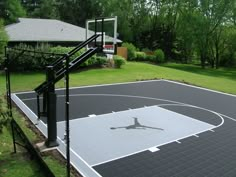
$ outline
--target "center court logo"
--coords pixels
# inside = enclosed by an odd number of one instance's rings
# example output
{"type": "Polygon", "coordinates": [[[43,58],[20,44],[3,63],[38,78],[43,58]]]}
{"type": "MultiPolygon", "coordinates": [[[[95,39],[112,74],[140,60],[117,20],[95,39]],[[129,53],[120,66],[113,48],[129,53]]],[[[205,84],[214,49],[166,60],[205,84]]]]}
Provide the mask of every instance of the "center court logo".
{"type": "Polygon", "coordinates": [[[129,129],[144,129],[142,130],[149,129],[153,129],[157,130],[164,131],[164,129],[150,126],[144,125],[141,124],[138,120],[138,118],[134,117],[133,116],[134,122],[135,123],[127,126],[113,127],[109,128],[112,130],[121,129],[131,130],[129,129]]]}

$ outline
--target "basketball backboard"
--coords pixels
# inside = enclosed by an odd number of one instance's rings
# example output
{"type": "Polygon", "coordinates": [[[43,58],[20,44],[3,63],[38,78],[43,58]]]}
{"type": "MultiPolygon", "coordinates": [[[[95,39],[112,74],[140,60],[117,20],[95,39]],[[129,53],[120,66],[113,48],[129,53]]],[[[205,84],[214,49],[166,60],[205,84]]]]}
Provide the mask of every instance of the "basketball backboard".
{"type": "MultiPolygon", "coordinates": [[[[86,40],[88,39],[95,34],[102,34],[103,31],[103,39],[102,41],[102,36],[97,38],[96,41],[98,45],[101,45],[102,42],[103,44],[102,43],[103,48],[103,52],[106,54],[114,54],[116,53],[117,35],[117,17],[113,17],[109,18],[100,18],[86,21],[86,40]]],[[[86,47],[89,48],[94,47],[94,44],[91,44],[86,47]]]]}

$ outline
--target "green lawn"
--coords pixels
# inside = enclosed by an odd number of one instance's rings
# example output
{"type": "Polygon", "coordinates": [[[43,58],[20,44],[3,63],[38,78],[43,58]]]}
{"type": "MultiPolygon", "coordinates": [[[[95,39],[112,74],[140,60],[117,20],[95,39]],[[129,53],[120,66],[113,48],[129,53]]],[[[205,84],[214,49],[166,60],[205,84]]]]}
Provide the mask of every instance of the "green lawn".
{"type": "MultiPolygon", "coordinates": [[[[220,91],[229,93],[236,94],[236,69],[231,69],[225,68],[216,70],[210,68],[206,69],[202,69],[198,66],[192,65],[175,64],[171,63],[159,66],[150,64],[134,62],[128,62],[123,68],[119,69],[94,69],[80,72],[75,72],[70,75],[70,86],[94,85],[97,84],[111,83],[126,82],[140,80],[153,79],[162,78],[167,79],[187,82],[191,84],[220,91]]],[[[28,73],[24,74],[12,74],[12,89],[15,91],[19,91],[32,90],[43,81],[45,77],[44,73],[28,73]]],[[[4,84],[4,78],[2,74],[0,77],[0,82],[4,84]]],[[[57,84],[58,87],[63,87],[64,85],[62,81],[57,84]]],[[[1,83],[0,90],[1,92],[5,86],[1,83]]]]}
{"type": "MultiPolygon", "coordinates": [[[[144,63],[128,62],[125,66],[120,69],[97,69],[85,70],[81,72],[73,72],[70,76],[70,86],[74,86],[91,85],[126,82],[150,79],[156,79],[160,78],[180,81],[203,87],[228,93],[236,94],[236,69],[231,69],[225,68],[216,70],[214,69],[202,69],[198,66],[192,65],[174,64],[172,63],[164,64],[160,66],[144,63]]],[[[14,155],[11,154],[12,150],[11,137],[8,130],[5,128],[3,134],[0,134],[0,174],[9,177],[19,174],[26,177],[31,176],[40,177],[43,175],[38,172],[37,164],[22,156],[22,153],[14,155]]],[[[12,76],[12,91],[21,91],[32,90],[42,82],[45,78],[45,73],[14,73],[12,76]]],[[[57,176],[65,176],[65,168],[61,168],[60,164],[55,162],[52,158],[46,156],[46,160],[57,176]]],[[[36,135],[30,131],[25,122],[20,114],[14,111],[18,121],[32,141],[36,141],[36,135]]],[[[5,79],[3,73],[0,76],[0,95],[5,93],[5,79]]],[[[57,84],[57,87],[63,87],[63,83],[62,81],[57,84]]]]}

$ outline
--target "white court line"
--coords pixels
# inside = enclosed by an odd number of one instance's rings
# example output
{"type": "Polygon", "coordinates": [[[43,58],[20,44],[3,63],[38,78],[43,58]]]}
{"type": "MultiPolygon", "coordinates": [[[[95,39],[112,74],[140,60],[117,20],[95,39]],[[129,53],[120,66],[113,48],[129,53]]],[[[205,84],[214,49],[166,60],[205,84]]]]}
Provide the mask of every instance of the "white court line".
{"type": "MultiPolygon", "coordinates": [[[[47,136],[47,126],[42,120],[39,120],[39,125],[35,125],[34,121],[31,119],[37,119],[37,117],[35,113],[22,101],[19,98],[16,94],[12,94],[12,99],[19,108],[25,113],[28,118],[38,129],[46,138],[47,136]],[[45,128],[46,130],[46,131],[45,131],[40,128],[41,126],[40,125],[44,126],[42,128],[45,128]]],[[[102,177],[101,175],[96,172],[98,171],[96,171],[81,157],[71,148],[70,147],[70,151],[86,165],[93,173],[97,175],[97,177],[102,177]]],[[[75,169],[84,176],[86,176],[87,175],[83,175],[83,170],[79,169],[79,167],[77,167],[72,161],[70,162],[74,167],[75,169]]],[[[57,139],[63,144],[65,144],[63,140],[58,136],[57,135],[57,139]]],[[[61,154],[63,156],[66,158],[65,154],[57,147],[57,149],[61,154]]],[[[86,172],[86,169],[85,170],[86,172]]]]}
{"type": "Polygon", "coordinates": [[[236,122],[236,119],[233,118],[223,114],[219,113],[220,115],[224,116],[224,117],[234,121],[236,122]]]}
{"type": "Polygon", "coordinates": [[[160,149],[156,147],[153,147],[148,149],[150,152],[155,152],[160,151],[160,149]]]}
{"type": "MultiPolygon", "coordinates": [[[[143,98],[147,99],[158,100],[165,101],[178,104],[178,106],[189,106],[197,108],[201,108],[199,107],[195,106],[186,104],[184,103],[173,101],[169,100],[161,99],[146,97],[133,96],[127,95],[118,95],[102,94],[86,94],[88,95],[81,94],[83,96],[89,96],[87,95],[93,96],[97,95],[98,96],[121,96],[130,97],[143,98]]],[[[118,159],[128,156],[139,153],[140,152],[147,151],[145,150],[137,152],[136,152],[125,156],[114,159],[110,159],[109,161],[117,160],[118,159]]],[[[213,113],[216,113],[218,116],[219,114],[213,111],[203,108],[200,109],[206,110],[209,111],[213,113]]],[[[225,117],[230,119],[236,121],[236,120],[230,117],[226,116],[222,114],[219,115],[225,116],[225,117]]],[[[93,166],[105,163],[107,162],[102,162],[102,163],[91,165],[93,166]]],[[[214,128],[216,128],[224,124],[223,123],[223,121],[222,122],[220,125],[219,125],[214,128]]],[[[75,94],[77,95],[72,95],[75,96],[79,96],[80,94],[75,94]]],[[[165,104],[168,105],[174,105],[172,104],[165,104]]],[[[199,132],[196,134],[203,133],[201,132],[199,132]]],[[[167,144],[171,143],[172,142],[168,142],[167,144]]],[[[204,132],[207,131],[206,129],[205,131],[202,131],[204,132]]],[[[222,118],[222,120],[225,120],[223,118],[222,118]]],[[[210,131],[212,130],[210,129],[208,130],[210,131]]],[[[164,105],[163,103],[162,106],[164,105]]],[[[189,135],[192,136],[194,135],[189,135]]],[[[182,137],[185,138],[187,137],[182,137]]],[[[163,145],[158,145],[161,146],[163,145]]],[[[63,96],[62,94],[61,96],[63,96]]]]}
{"type": "MultiPolygon", "coordinates": [[[[157,82],[162,81],[176,84],[181,85],[188,87],[196,88],[198,89],[207,91],[221,94],[229,96],[236,97],[236,95],[232,94],[226,93],[219,91],[214,90],[205,88],[204,87],[196,86],[188,84],[183,83],[176,81],[169,80],[165,79],[158,79],[156,80],[137,81],[129,82],[120,83],[104,84],[93,85],[83,86],[74,87],[70,87],[70,89],[79,89],[95,87],[114,86],[117,85],[123,85],[136,84],[150,82],[157,82]]],[[[28,91],[24,92],[25,91],[21,92],[16,93],[18,94],[33,93],[36,93],[33,91],[28,91]]],[[[63,90],[66,88],[57,88],[59,89],[55,89],[58,90],[63,90]]]]}
{"type": "MultiPolygon", "coordinates": [[[[160,107],[165,106],[180,106],[184,107],[185,106],[194,108],[204,110],[208,112],[210,112],[216,115],[222,119],[220,120],[222,120],[220,124],[215,127],[217,128],[223,125],[224,123],[224,118],[221,116],[224,116],[214,111],[204,108],[188,104],[181,103],[183,104],[161,104],[157,105],[160,107]]],[[[235,119],[234,121],[236,121],[235,119]]]]}
{"type": "MultiPolygon", "coordinates": [[[[70,89],[78,89],[82,88],[81,89],[85,88],[98,87],[110,86],[121,85],[137,84],[151,82],[158,82],[163,80],[161,79],[158,79],[154,80],[150,80],[138,81],[118,83],[104,84],[93,85],[83,86],[74,87],[70,87],[70,89]]],[[[35,93],[35,91],[23,91],[21,92],[16,93],[18,94],[33,93],[35,93]]],[[[55,90],[65,90],[65,88],[58,88],[55,90]]]]}
{"type": "MultiPolygon", "coordinates": [[[[181,104],[186,104],[184,103],[183,103],[175,101],[168,100],[164,99],[156,98],[141,96],[132,95],[128,95],[114,94],[71,94],[70,97],[85,96],[100,96],[115,97],[121,97],[132,98],[147,99],[152,100],[163,101],[172,103],[181,104]]],[[[24,101],[36,100],[38,98],[27,98],[25,99],[21,99],[24,101]]],[[[65,97],[65,95],[59,95],[56,97],[65,97]]],[[[131,109],[133,108],[128,108],[131,109]]]]}
{"type": "MultiPolygon", "coordinates": [[[[12,99],[23,112],[28,116],[27,112],[28,114],[28,112],[34,116],[34,120],[35,118],[36,120],[37,121],[37,117],[39,117],[29,108],[28,107],[16,94],[13,94],[11,95],[12,99]]],[[[37,127],[37,122],[32,122],[34,121],[30,119],[33,124],[37,127]]],[[[39,120],[45,127],[46,125],[43,121],[39,120]]]]}
{"type": "MultiPolygon", "coordinates": [[[[71,148],[70,147],[70,151],[82,161],[86,166],[90,168],[90,170],[91,170],[97,175],[99,176],[97,177],[102,177],[99,173],[90,166],[84,159],[80,156],[71,148]]],[[[59,137],[56,137],[63,143],[66,148],[66,143],[59,137]]],[[[78,172],[79,171],[80,172],[82,176],[87,176],[85,175],[77,168],[76,168],[78,172]]],[[[62,152],[62,154],[66,160],[66,154],[63,154],[62,152]]],[[[75,164],[74,167],[76,167],[76,166],[75,164]]]]}
{"type": "Polygon", "coordinates": [[[113,161],[123,158],[133,155],[146,151],[147,151],[151,148],[155,147],[158,148],[164,145],[166,145],[174,142],[181,143],[180,140],[182,140],[186,138],[194,136],[196,134],[198,134],[209,131],[211,129],[206,129],[204,130],[190,134],[186,136],[184,136],[175,140],[173,140],[160,144],[147,148],[146,148],[142,150],[137,151],[123,156],[118,157],[111,159],[101,162],[94,164],[91,165],[92,167],[107,163],[113,161]]]}
{"type": "MultiPolygon", "coordinates": [[[[100,96],[117,97],[123,97],[132,98],[147,99],[152,100],[163,101],[173,103],[179,106],[187,106],[200,109],[210,112],[211,112],[217,115],[223,119],[220,115],[222,115],[226,117],[227,118],[232,119],[234,119],[229,117],[211,110],[204,108],[188,104],[180,102],[164,99],[148,97],[139,96],[129,95],[110,94],[74,94],[70,95],[71,97],[82,96],[100,96]]],[[[160,104],[157,106],[167,106],[172,105],[174,104],[160,104]]],[[[37,99],[35,98],[32,98],[28,99],[21,99],[24,101],[37,99]]],[[[60,95],[57,97],[65,97],[65,95],[60,95]]],[[[132,110],[131,108],[128,109],[132,110]]],[[[234,120],[236,121],[235,118],[234,120]]],[[[81,117],[80,119],[82,119],[81,117]]]]}
{"type": "MultiPolygon", "coordinates": [[[[169,144],[174,142],[181,143],[180,140],[182,140],[189,137],[194,136],[197,134],[200,134],[205,132],[210,131],[213,129],[215,129],[223,125],[224,123],[224,118],[222,116],[215,112],[204,108],[202,108],[195,106],[182,103],[183,104],[165,104],[155,105],[159,107],[164,106],[184,106],[191,107],[204,110],[212,113],[218,116],[222,120],[220,124],[216,126],[215,125],[211,125],[215,128],[212,128],[208,129],[193,133],[183,137],[171,141],[156,145],[152,147],[146,148],[142,150],[137,151],[129,154],[111,159],[101,162],[94,164],[91,165],[92,167],[106,163],[123,158],[136,154],[146,151],[147,151],[151,148],[155,148],[160,147],[164,145],[169,144]]],[[[204,122],[202,121],[198,120],[201,122],[204,122]]],[[[192,117],[187,116],[190,118],[192,117]]],[[[177,114],[179,114],[178,112],[177,114]]]]}
{"type": "Polygon", "coordinates": [[[192,135],[194,136],[198,138],[200,137],[197,135],[192,135]]]}
{"type": "MultiPolygon", "coordinates": [[[[123,83],[107,84],[95,85],[87,86],[75,87],[71,87],[71,89],[87,88],[96,87],[108,86],[117,85],[125,85],[138,83],[153,82],[157,81],[158,82],[162,81],[172,83],[179,85],[185,86],[188,87],[196,88],[198,89],[220,94],[229,96],[236,97],[236,95],[225,93],[222,92],[209,89],[197,86],[190,85],[183,83],[178,82],[164,79],[159,79],[161,80],[155,80],[141,81],[131,82],[123,83]]],[[[148,99],[159,100],[173,102],[171,103],[186,104],[180,102],[167,100],[163,99],[158,99],[147,97],[138,96],[126,95],[107,94],[73,94],[69,96],[86,96],[90,95],[92,96],[99,95],[108,96],[106,95],[115,96],[121,96],[132,97],[148,99]]],[[[224,116],[229,119],[234,120],[236,121],[236,119],[235,119],[224,114],[218,113],[224,116]]],[[[34,100],[37,98],[30,98],[28,99],[22,99],[23,101],[34,100]]],[[[15,94],[33,93],[36,93],[31,91],[32,92],[21,92],[15,94]]],[[[63,97],[66,95],[59,95],[56,97],[63,97]]],[[[56,89],[58,90],[62,90],[66,88],[59,88],[61,89],[56,89]]]]}
{"type": "Polygon", "coordinates": [[[94,114],[90,114],[92,115],[88,115],[88,117],[96,117],[96,115],[94,114]]]}
{"type": "Polygon", "coordinates": [[[173,83],[184,86],[188,87],[197,88],[198,89],[207,91],[216,93],[229,96],[236,97],[236,95],[232,94],[226,93],[219,91],[214,90],[205,88],[204,87],[196,86],[192,85],[179,82],[175,81],[174,81],[163,79],[160,80],[168,82],[171,83],[173,83]]]}

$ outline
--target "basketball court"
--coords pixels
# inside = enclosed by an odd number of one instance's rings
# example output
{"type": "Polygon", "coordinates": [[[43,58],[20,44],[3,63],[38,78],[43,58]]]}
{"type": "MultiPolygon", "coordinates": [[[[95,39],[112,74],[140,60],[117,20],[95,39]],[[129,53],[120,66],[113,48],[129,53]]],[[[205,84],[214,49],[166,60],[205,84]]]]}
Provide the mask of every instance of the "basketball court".
{"type": "MultiPolygon", "coordinates": [[[[71,164],[83,175],[87,177],[129,177],[133,176],[138,177],[197,177],[201,176],[214,177],[218,176],[223,177],[234,177],[236,173],[236,96],[167,80],[155,80],[149,81],[79,87],[70,89],[70,122],[71,164]]],[[[36,94],[32,92],[13,93],[12,98],[16,104],[46,137],[47,133],[47,122],[44,116],[37,123],[37,105],[36,94]]],[[[56,89],[57,97],[57,123],[58,141],[59,145],[58,150],[63,156],[66,156],[66,147],[64,138],[65,130],[65,89],[56,89]]],[[[40,102],[42,105],[42,98],[40,102]]]]}

